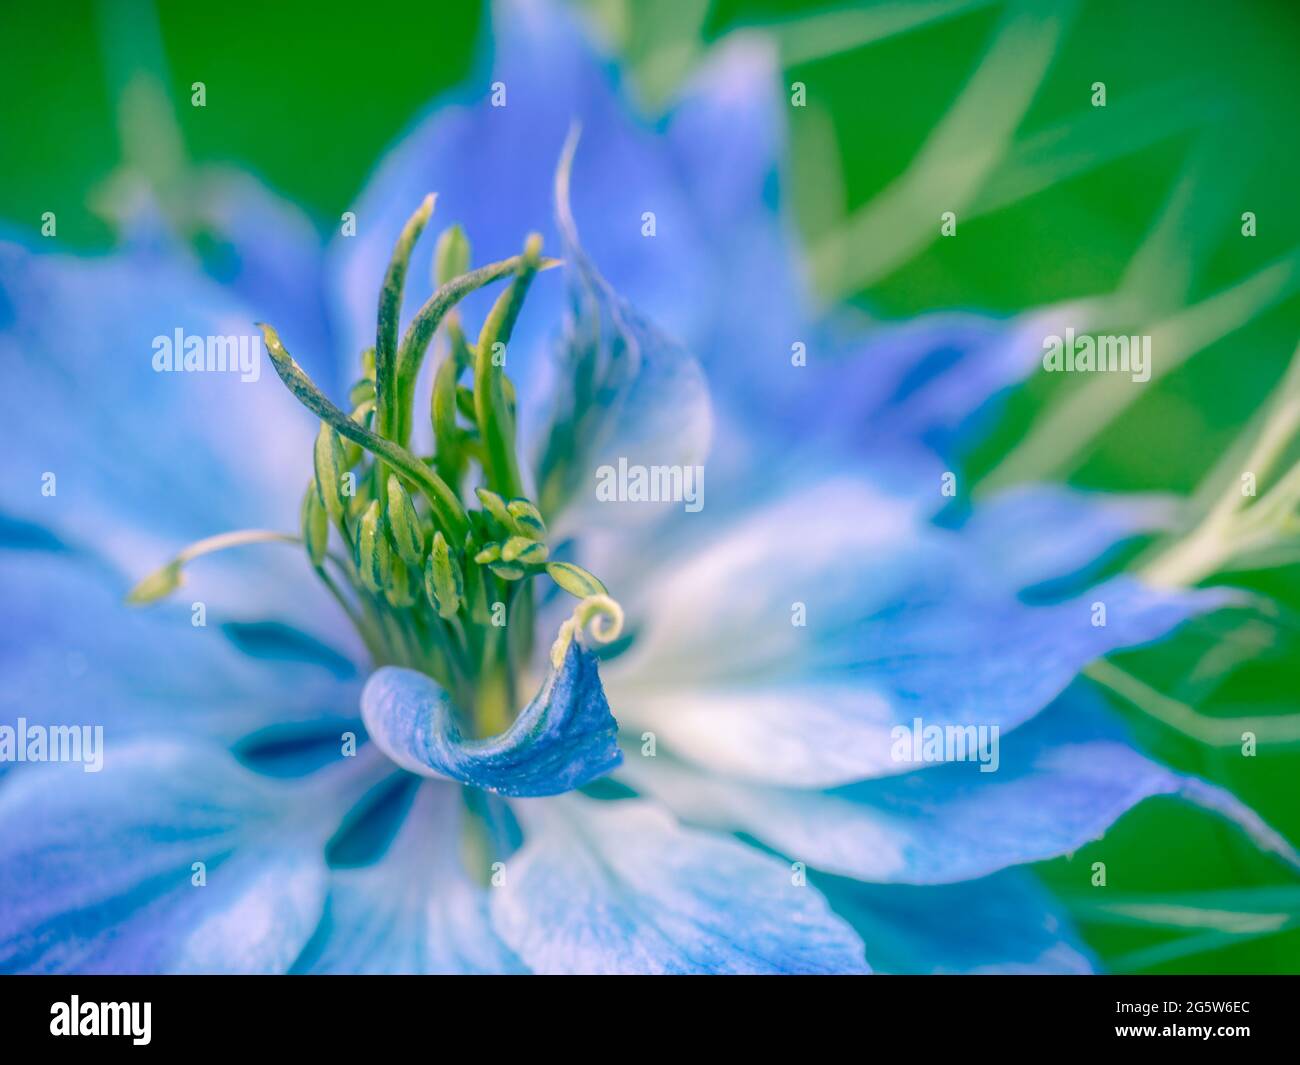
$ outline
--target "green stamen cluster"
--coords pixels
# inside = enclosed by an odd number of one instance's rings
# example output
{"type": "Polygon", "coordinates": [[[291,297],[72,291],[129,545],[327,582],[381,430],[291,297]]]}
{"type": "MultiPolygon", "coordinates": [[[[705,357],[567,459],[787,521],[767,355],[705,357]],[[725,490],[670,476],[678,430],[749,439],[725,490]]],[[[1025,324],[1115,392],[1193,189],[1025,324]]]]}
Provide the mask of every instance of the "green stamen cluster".
{"type": "MultiPolygon", "coordinates": [[[[609,598],[601,581],[572,563],[550,561],[545,520],[534,502],[525,497],[516,453],[514,388],[506,375],[504,353],[535,274],[558,264],[541,256],[541,238],[531,234],[520,255],[471,270],[469,244],[459,226],[441,235],[434,254],[435,289],[398,341],[404,286],[412,252],[431,215],[434,199],[430,195],[404,226],[382,283],[375,347],[362,353],[362,375],[348,393],[349,414],[327,399],[289,354],[272,326],[261,325],[269,355],[284,384],[322,421],[313,452],[313,475],[301,503],[301,542],[314,569],[356,626],[377,665],[400,664],[425,671],[443,686],[479,736],[504,730],[523,701],[516,683],[532,651],[534,596],[531,577],[545,575],[578,599],[609,598]],[[445,353],[435,375],[429,410],[435,447],[432,456],[418,456],[409,449],[415,413],[415,384],[426,353],[437,334],[445,338],[445,353]],[[455,307],[468,293],[506,278],[510,281],[490,310],[473,344],[466,336],[455,307]],[[473,487],[477,508],[464,505],[475,472],[483,482],[473,487]]],[[[149,602],[179,587],[183,563],[204,552],[191,548],[135,588],[132,602],[149,602]]],[[[250,534],[230,534],[232,544],[250,542],[250,534]]],[[[258,538],[294,539],[283,534],[258,534],[258,538]]]]}

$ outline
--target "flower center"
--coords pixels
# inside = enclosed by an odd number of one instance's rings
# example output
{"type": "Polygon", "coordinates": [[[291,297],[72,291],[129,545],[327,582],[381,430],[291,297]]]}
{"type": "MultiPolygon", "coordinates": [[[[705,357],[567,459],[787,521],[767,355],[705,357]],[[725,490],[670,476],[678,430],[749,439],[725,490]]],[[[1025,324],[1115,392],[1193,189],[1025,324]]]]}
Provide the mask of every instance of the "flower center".
{"type": "Polygon", "coordinates": [[[519,685],[534,651],[535,577],[546,577],[581,601],[550,651],[557,665],[575,631],[589,627],[596,640],[613,640],[622,626],[622,611],[597,578],[573,563],[551,560],[545,520],[536,504],[524,495],[516,446],[516,394],[504,371],[506,347],[534,276],[558,263],[541,257],[541,236],[530,235],[520,255],[471,270],[469,244],[459,225],[447,229],[437,242],[434,258],[436,288],[398,341],[404,283],[413,248],[431,216],[434,200],[430,195],[403,227],[381,286],[375,347],[361,354],[361,375],[348,394],[348,413],[326,398],[285,349],[274,327],[261,325],[269,354],[282,381],[322,421],[313,452],[314,473],[302,499],[300,536],[254,530],[223,534],[193,545],[135,587],[128,600],[140,604],[158,599],[180,586],[184,565],[209,552],[256,541],[301,542],[313,569],[362,637],[375,665],[402,665],[427,673],[448,693],[469,734],[488,737],[506,730],[524,699],[519,685]],[[444,341],[428,407],[434,445],[430,456],[411,452],[416,378],[435,336],[444,341]],[[507,277],[510,282],[490,309],[474,343],[465,334],[456,306],[468,293],[507,277]]]}

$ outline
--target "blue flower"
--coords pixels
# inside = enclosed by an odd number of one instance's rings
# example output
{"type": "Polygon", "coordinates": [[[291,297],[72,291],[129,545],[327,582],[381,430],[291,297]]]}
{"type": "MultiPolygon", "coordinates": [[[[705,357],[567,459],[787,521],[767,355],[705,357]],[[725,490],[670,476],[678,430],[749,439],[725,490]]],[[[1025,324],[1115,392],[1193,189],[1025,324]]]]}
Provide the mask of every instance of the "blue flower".
{"type": "MultiPolygon", "coordinates": [[[[1058,488],[1023,488],[939,523],[941,477],[981,409],[1027,371],[1026,325],[946,317],[847,342],[809,311],[780,198],[781,133],[772,60],[760,42],[733,42],[710,60],[662,124],[640,123],[624,106],[617,75],[558,10],[525,2],[498,8],[495,60],[462,101],[440,102],[381,164],[356,209],[359,230],[321,254],[294,213],[245,183],[206,186],[205,206],[228,251],[219,281],[179,241],[155,235],[98,260],[0,246],[0,337],[10,440],[0,542],[8,616],[2,725],[104,724],[104,764],[0,765],[0,969],[32,971],[449,972],[805,972],[1090,969],[1089,953],[1020,866],[1076,850],[1146,797],[1174,794],[1224,816],[1294,865],[1295,850],[1226,792],[1153,763],[1132,747],[1078,676],[1097,657],[1162,638],[1190,616],[1234,604],[1225,592],[1156,588],[1125,574],[1095,583],[1094,568],[1115,545],[1168,517],[1160,501],[1090,498],[1058,488]],[[430,463],[398,381],[423,355],[373,311],[386,271],[402,272],[428,211],[409,216],[429,188],[507,285],[473,348],[457,316],[440,318],[451,380],[432,381],[437,449],[430,463]],[[155,373],[148,356],[155,336],[238,336],[262,319],[276,374],[155,373]],[[591,477],[601,467],[695,469],[707,458],[708,505],[596,500],[591,477]],[[922,723],[952,737],[985,728],[976,761],[900,757],[900,738],[922,723]],[[195,541],[134,595],[155,600],[186,579],[185,605],[123,606],[132,580],[195,541]],[[561,281],[523,238],[536,228],[566,259],[561,281]],[[226,529],[303,529],[305,546],[270,533],[202,540],[226,529]],[[463,481],[476,464],[488,486],[473,510],[463,481]],[[357,494],[338,495],[333,474],[360,470],[357,494]],[[338,407],[370,346],[373,368],[338,407]],[[488,357],[499,340],[513,385],[488,357]],[[494,625],[492,589],[511,619],[494,625]],[[792,367],[793,344],[818,356],[792,367]]],[[[435,279],[409,270],[404,325],[434,295],[435,279]]]]}

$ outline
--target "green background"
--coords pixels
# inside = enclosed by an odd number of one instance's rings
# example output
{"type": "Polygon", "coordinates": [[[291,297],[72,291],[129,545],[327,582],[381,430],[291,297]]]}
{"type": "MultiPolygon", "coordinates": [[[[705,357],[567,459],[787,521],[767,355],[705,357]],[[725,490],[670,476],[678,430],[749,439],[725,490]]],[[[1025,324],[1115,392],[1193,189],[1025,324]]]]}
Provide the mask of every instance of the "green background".
{"type": "MultiPolygon", "coordinates": [[[[1095,488],[1191,491],[1265,403],[1300,339],[1300,299],[1295,295],[1300,222],[1293,200],[1300,142],[1300,19],[1291,3],[1110,3],[1077,5],[1043,78],[983,191],[959,215],[958,239],[931,239],[868,283],[839,285],[864,311],[886,319],[957,307],[1009,314],[1063,300],[1113,293],[1142,261],[1135,289],[1138,320],[1161,321],[1280,262],[1277,290],[1118,417],[1079,456],[1043,473],[1095,488]],[[1258,237],[1241,236],[1240,215],[1256,212],[1258,237]],[[1106,83],[1107,108],[1090,107],[1091,85],[1106,83]]],[[[351,203],[374,160],[433,96],[465,75],[489,18],[477,3],[269,4],[239,0],[218,5],[160,3],[158,47],[151,48],[151,9],[72,2],[1,7],[0,222],[34,232],[44,211],[56,211],[63,246],[89,250],[109,247],[112,231],[87,207],[121,160],[114,99],[125,69],[162,54],[186,149],[193,161],[237,164],[305,208],[325,231],[351,203]],[[190,83],[208,87],[208,107],[189,108],[190,83]]],[[[803,236],[814,249],[903,173],[982,63],[1006,5],[923,3],[910,9],[955,10],[906,32],[880,36],[907,5],[831,7],[782,0],[646,3],[599,0],[587,5],[632,65],[647,109],[662,101],[708,46],[745,24],[763,27],[781,44],[788,82],[805,82],[809,106],[790,110],[789,184],[803,236]]],[[[1100,842],[1038,868],[1045,881],[1071,904],[1104,963],[1121,971],[1300,971],[1300,887],[1280,865],[1258,854],[1239,832],[1173,801],[1155,800],[1128,815],[1100,842]],[[1090,886],[1092,862],[1106,862],[1108,887],[1090,886]],[[1164,905],[1133,920],[1121,902],[1164,905]]],[[[1194,624],[1165,646],[1124,658],[1123,667],[1208,716],[1297,715],[1299,573],[1290,566],[1233,577],[1279,602],[1276,618],[1230,615],[1194,624]],[[1234,668],[1198,674],[1201,656],[1225,646],[1241,649],[1234,668]]],[[[1257,758],[1195,741],[1124,705],[1144,747],[1170,763],[1225,784],[1293,840],[1300,840],[1300,746],[1263,743],[1257,758]]],[[[976,477],[992,471],[1054,398],[1059,384],[1040,375],[1012,403],[967,465],[976,477]]],[[[986,102],[970,129],[995,128],[1015,106],[1013,85],[986,102]]]]}

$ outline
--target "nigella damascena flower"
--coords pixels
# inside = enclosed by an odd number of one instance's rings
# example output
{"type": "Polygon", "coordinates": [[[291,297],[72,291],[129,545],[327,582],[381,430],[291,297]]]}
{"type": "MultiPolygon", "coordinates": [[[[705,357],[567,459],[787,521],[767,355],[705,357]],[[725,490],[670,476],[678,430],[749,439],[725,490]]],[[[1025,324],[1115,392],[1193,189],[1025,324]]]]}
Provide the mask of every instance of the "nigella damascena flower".
{"type": "Polygon", "coordinates": [[[5,765],[0,784],[0,969],[93,971],[813,972],[1090,968],[1088,953],[1019,866],[1074,851],[1147,796],[1178,795],[1225,816],[1294,864],[1292,848],[1227,793],[1153,763],[1133,749],[1076,677],[1095,658],[1163,637],[1192,615],[1230,605],[1227,595],[1089,574],[1113,545],[1165,519],[1158,500],[1094,499],[1060,489],[1021,489],[938,521],[953,445],[979,410],[1033,364],[1015,328],[963,317],[924,321],[855,343],[808,316],[779,203],[779,130],[770,57],[748,41],[725,47],[657,128],[629,118],[608,70],[556,10],[511,4],[500,11],[491,96],[441,104],[384,161],[355,209],[356,229],[318,257],[296,216],[248,186],[206,185],[198,211],[225,244],[220,277],[159,231],[99,260],[0,249],[0,329],[8,436],[2,541],[7,624],[3,721],[30,733],[89,720],[104,726],[103,764],[5,765]],[[188,338],[245,338],[257,319],[273,374],[187,363],[188,338]],[[434,215],[452,220],[428,255],[434,215]]]}

